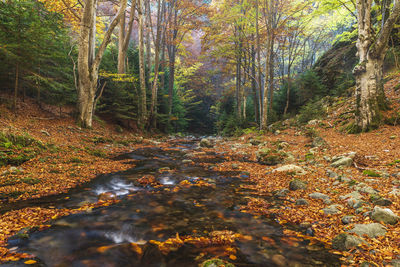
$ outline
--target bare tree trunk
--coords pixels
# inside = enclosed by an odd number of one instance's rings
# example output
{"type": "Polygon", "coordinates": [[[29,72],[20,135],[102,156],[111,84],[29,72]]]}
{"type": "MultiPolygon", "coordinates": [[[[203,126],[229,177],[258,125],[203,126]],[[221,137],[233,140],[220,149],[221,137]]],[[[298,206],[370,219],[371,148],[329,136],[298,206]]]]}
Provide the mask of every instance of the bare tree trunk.
{"type": "Polygon", "coordinates": [[[146,100],[146,87],[145,66],[144,43],[144,27],[143,4],[143,0],[138,0],[138,4],[139,26],[139,61],[140,83],[140,90],[139,113],[139,125],[143,130],[147,115],[146,100]]]}
{"type": "Polygon", "coordinates": [[[124,74],[126,70],[126,50],[124,50],[125,32],[125,24],[126,14],[125,11],[122,17],[119,22],[118,42],[118,73],[120,74],[124,74]]]}
{"type": "Polygon", "coordinates": [[[112,33],[126,8],[127,0],[122,0],[119,11],[111,23],[98,50],[97,55],[94,54],[95,48],[95,37],[96,31],[95,27],[96,23],[96,10],[97,0],[87,0],[84,7],[81,23],[78,46],[79,50],[78,57],[78,71],[79,75],[78,88],[78,112],[79,110],[78,121],[82,127],[92,127],[92,121],[95,96],[97,88],[98,74],[98,69],[106,48],[110,41],[112,33]]]}
{"type": "Polygon", "coordinates": [[[146,47],[146,76],[145,74],[146,80],[146,88],[150,88],[150,77],[152,64],[151,59],[151,41],[150,36],[151,26],[153,25],[150,25],[151,20],[150,15],[151,17],[150,1],[145,1],[145,14],[146,34],[146,41],[145,39],[146,47]]]}
{"type": "Polygon", "coordinates": [[[287,83],[287,90],[286,95],[287,93],[286,100],[286,104],[285,106],[283,115],[286,115],[288,110],[290,100],[291,84],[291,72],[290,61],[288,67],[287,81],[288,85],[287,83]]]}
{"type": "Polygon", "coordinates": [[[169,59],[169,81],[168,85],[169,91],[168,113],[171,117],[172,114],[173,96],[174,81],[175,73],[175,60],[176,50],[175,45],[172,45],[170,54],[169,59]]]}
{"type": "Polygon", "coordinates": [[[17,101],[19,85],[19,63],[17,60],[15,70],[15,83],[14,90],[13,107],[13,111],[16,112],[17,108],[17,101]]]}
{"type": "Polygon", "coordinates": [[[165,1],[162,2],[162,9],[161,6],[161,0],[158,0],[157,17],[157,30],[155,44],[155,57],[154,74],[154,78],[152,88],[152,97],[151,102],[150,113],[149,117],[151,126],[154,128],[156,127],[157,102],[158,88],[158,82],[160,59],[160,44],[161,40],[162,22],[163,22],[162,17],[165,11],[165,1]]]}
{"type": "Polygon", "coordinates": [[[125,11],[119,23],[119,27],[118,48],[118,72],[119,74],[123,74],[127,72],[128,65],[127,58],[127,52],[133,27],[135,9],[136,5],[136,1],[134,0],[131,3],[130,16],[128,24],[128,28],[126,31],[125,26],[126,17],[126,13],[125,11]]]}
{"type": "Polygon", "coordinates": [[[252,80],[252,86],[253,98],[254,106],[255,118],[255,122],[258,123],[259,121],[259,99],[257,93],[257,83],[256,65],[256,54],[255,49],[253,44],[251,54],[251,62],[252,80]]]}

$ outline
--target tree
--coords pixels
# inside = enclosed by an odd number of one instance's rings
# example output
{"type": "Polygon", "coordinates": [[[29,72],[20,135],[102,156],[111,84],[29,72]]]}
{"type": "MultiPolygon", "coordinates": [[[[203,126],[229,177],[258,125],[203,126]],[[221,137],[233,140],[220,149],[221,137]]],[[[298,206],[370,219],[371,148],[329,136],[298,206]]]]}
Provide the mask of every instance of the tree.
{"type": "Polygon", "coordinates": [[[357,131],[366,131],[377,126],[380,120],[380,111],[386,107],[384,90],[382,81],[383,77],[383,62],[387,51],[389,38],[396,21],[400,15],[400,5],[398,0],[390,1],[374,1],[378,4],[381,4],[381,11],[382,15],[381,28],[379,32],[375,33],[372,20],[372,12],[373,0],[357,0],[356,3],[358,23],[358,31],[357,48],[359,59],[359,64],[354,68],[353,73],[356,79],[356,107],[355,120],[357,131]],[[390,10],[390,4],[394,2],[392,7],[390,10]]]}
{"type": "Polygon", "coordinates": [[[96,29],[96,18],[97,0],[87,0],[83,9],[80,27],[80,31],[78,43],[78,72],[79,76],[78,87],[78,122],[84,127],[91,127],[97,89],[99,65],[100,65],[103,55],[111,39],[112,33],[125,11],[127,4],[127,0],[121,0],[119,9],[116,15],[110,24],[108,29],[105,33],[104,38],[98,49],[97,54],[95,53],[96,29]]]}
{"type": "Polygon", "coordinates": [[[126,22],[126,12],[124,12],[119,22],[118,47],[119,49],[118,52],[118,73],[123,75],[126,71],[126,64],[127,52],[130,40],[133,27],[135,9],[136,5],[136,0],[133,0],[131,3],[130,13],[129,18],[128,26],[127,30],[125,26],[126,22]]]}
{"type": "Polygon", "coordinates": [[[143,0],[138,0],[138,8],[139,30],[139,61],[140,83],[140,91],[139,114],[139,127],[144,128],[147,116],[146,93],[145,63],[144,44],[144,23],[143,4],[143,0]]]}

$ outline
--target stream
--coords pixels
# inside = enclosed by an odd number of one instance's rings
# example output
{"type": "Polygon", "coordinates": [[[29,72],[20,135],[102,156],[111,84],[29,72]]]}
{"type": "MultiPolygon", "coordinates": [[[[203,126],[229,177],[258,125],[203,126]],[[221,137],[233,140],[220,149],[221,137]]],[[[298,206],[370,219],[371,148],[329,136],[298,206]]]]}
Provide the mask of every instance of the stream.
{"type": "MultiPolygon", "coordinates": [[[[65,195],[46,198],[36,202],[36,206],[63,208],[79,207],[85,203],[95,203],[101,194],[113,193],[122,201],[115,204],[72,215],[55,220],[51,228],[41,231],[31,233],[28,238],[13,238],[9,240],[9,247],[18,247],[18,252],[26,252],[36,256],[37,266],[196,266],[206,260],[217,256],[238,266],[341,266],[338,257],[329,253],[323,246],[314,245],[311,250],[308,239],[290,243],[283,233],[283,228],[272,218],[254,216],[240,211],[240,206],[246,205],[246,197],[252,194],[240,188],[241,184],[249,183],[248,176],[240,172],[217,172],[203,168],[194,159],[195,165],[183,161],[191,153],[198,150],[196,139],[171,139],[169,148],[163,149],[155,147],[142,148],[121,156],[116,159],[131,159],[135,161],[135,167],[123,172],[100,176],[87,184],[65,195]],[[250,238],[236,240],[234,246],[236,250],[235,260],[221,254],[221,249],[195,246],[187,243],[165,255],[151,240],[162,241],[179,236],[191,236],[200,237],[216,231],[230,231],[250,238]],[[155,187],[141,184],[137,180],[145,175],[153,175],[161,186],[155,187]],[[201,180],[214,186],[196,186],[180,187],[180,190],[173,190],[183,180],[193,184],[201,180]],[[109,246],[107,250],[100,249],[109,246]],[[138,248],[143,252],[138,254],[138,248]]],[[[214,165],[224,160],[223,155],[216,154],[214,165]]],[[[22,262],[2,266],[24,266],[22,262]]]]}

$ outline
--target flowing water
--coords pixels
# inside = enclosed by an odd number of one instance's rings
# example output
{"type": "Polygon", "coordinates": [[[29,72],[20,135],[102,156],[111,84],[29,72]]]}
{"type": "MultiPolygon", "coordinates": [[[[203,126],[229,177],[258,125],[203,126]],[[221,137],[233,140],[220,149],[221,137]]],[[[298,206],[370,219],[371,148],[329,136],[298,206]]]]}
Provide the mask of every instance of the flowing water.
{"type": "MultiPolygon", "coordinates": [[[[39,266],[195,266],[207,259],[218,256],[239,266],[340,266],[338,258],[330,254],[322,247],[312,246],[311,250],[307,240],[296,242],[288,242],[281,227],[273,218],[257,217],[239,211],[240,206],[246,204],[245,194],[251,196],[251,192],[240,190],[240,184],[248,183],[246,175],[239,172],[216,172],[207,170],[200,166],[181,162],[196,148],[194,140],[170,140],[171,147],[167,149],[152,147],[139,149],[118,159],[129,158],[135,160],[135,167],[125,172],[101,176],[85,186],[70,192],[67,200],[64,195],[41,200],[35,204],[60,208],[81,206],[85,203],[95,203],[101,193],[114,193],[121,201],[116,204],[69,216],[56,220],[51,228],[30,234],[29,238],[16,238],[9,241],[10,247],[18,247],[18,251],[34,254],[39,266]],[[192,235],[196,237],[205,236],[209,233],[226,230],[246,236],[246,239],[239,239],[233,244],[237,252],[236,259],[229,259],[222,248],[185,244],[176,250],[165,255],[151,240],[162,241],[175,237],[192,235]],[[155,188],[148,185],[143,186],[137,181],[144,175],[153,175],[162,186],[155,188]],[[173,189],[183,180],[193,183],[204,181],[215,186],[193,186],[182,188],[176,193],[173,189]],[[138,254],[138,246],[142,252],[138,254]],[[109,249],[102,250],[103,246],[109,249]]],[[[213,161],[217,164],[223,160],[223,155],[216,154],[213,161]]]]}

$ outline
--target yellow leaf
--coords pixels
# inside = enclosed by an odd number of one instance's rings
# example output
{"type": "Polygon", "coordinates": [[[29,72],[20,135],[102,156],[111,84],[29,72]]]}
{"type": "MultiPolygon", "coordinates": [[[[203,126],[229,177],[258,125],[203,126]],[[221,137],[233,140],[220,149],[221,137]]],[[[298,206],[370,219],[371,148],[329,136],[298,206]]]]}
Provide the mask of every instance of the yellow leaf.
{"type": "Polygon", "coordinates": [[[34,264],[37,262],[34,260],[28,260],[24,262],[24,263],[28,265],[34,264]]]}

